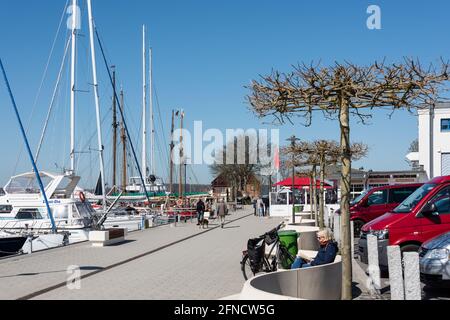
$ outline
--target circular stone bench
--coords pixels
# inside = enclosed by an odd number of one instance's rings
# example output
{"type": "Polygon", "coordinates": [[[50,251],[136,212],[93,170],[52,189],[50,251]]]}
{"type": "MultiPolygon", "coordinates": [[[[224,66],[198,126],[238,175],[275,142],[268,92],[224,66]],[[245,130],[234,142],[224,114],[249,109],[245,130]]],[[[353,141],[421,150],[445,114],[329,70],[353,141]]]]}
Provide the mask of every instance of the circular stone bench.
{"type": "Polygon", "coordinates": [[[298,248],[304,250],[319,250],[319,243],[317,240],[317,232],[321,229],[318,227],[309,226],[294,224],[287,224],[282,230],[293,230],[299,233],[298,242],[298,248]]]}
{"type": "MultiPolygon", "coordinates": [[[[342,269],[341,256],[337,256],[333,263],[306,268],[280,271],[260,275],[246,281],[239,297],[240,300],[341,300],[342,277],[342,269]]],[[[301,251],[309,256],[315,257],[317,251],[301,251]]]]}

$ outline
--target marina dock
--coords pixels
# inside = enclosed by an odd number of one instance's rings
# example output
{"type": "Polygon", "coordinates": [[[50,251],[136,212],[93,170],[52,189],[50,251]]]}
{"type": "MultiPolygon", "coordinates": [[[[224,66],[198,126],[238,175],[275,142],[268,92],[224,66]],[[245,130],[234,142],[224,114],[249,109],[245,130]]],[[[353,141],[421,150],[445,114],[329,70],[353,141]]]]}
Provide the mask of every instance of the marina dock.
{"type": "Polygon", "coordinates": [[[0,299],[43,299],[47,300],[72,299],[217,299],[240,292],[245,282],[240,267],[241,254],[246,245],[248,238],[257,236],[273,228],[281,221],[277,218],[260,218],[253,216],[253,208],[248,206],[227,216],[226,226],[222,230],[218,222],[211,220],[208,229],[200,229],[196,221],[158,227],[130,233],[125,243],[102,248],[94,248],[87,242],[50,250],[0,260],[0,287],[5,289],[0,291],[0,299]],[[81,273],[80,289],[68,289],[67,284],[70,274],[67,270],[69,266],[79,266],[81,273]]]}

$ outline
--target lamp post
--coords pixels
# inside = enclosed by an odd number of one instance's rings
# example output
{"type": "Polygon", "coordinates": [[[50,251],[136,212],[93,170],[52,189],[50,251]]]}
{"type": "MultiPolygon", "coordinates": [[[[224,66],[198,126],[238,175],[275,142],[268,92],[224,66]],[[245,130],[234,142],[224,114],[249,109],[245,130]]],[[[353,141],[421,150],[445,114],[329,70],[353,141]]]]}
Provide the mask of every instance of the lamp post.
{"type": "MultiPolygon", "coordinates": [[[[292,195],[292,224],[295,224],[295,196],[294,192],[295,188],[295,165],[294,152],[292,152],[292,185],[291,189],[292,195]]],[[[295,142],[300,140],[294,136],[296,135],[292,135],[289,139],[286,140],[291,142],[291,146],[294,147],[295,147],[295,142]]]]}

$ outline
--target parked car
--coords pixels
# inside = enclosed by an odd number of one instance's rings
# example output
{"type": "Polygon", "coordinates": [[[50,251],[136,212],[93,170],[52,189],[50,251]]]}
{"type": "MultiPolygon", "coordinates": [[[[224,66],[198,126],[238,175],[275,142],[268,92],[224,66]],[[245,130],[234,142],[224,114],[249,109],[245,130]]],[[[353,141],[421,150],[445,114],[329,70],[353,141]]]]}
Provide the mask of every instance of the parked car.
{"type": "Polygon", "coordinates": [[[393,210],[373,220],[362,227],[359,244],[359,253],[362,261],[367,263],[367,235],[371,234],[377,236],[378,240],[379,261],[381,266],[387,266],[387,246],[392,245],[396,245],[400,246],[402,252],[413,251],[417,252],[422,244],[428,240],[445,232],[450,231],[450,176],[441,176],[433,179],[420,187],[399,205],[393,210]]]}
{"type": "Polygon", "coordinates": [[[450,287],[450,231],[425,242],[419,249],[421,281],[427,285],[439,287],[450,287]]]}
{"type": "MultiPolygon", "coordinates": [[[[373,188],[364,192],[350,203],[350,218],[354,223],[354,235],[359,236],[363,225],[381,216],[387,212],[391,211],[395,208],[421,186],[424,184],[422,183],[417,183],[413,184],[409,184],[391,185],[373,188]]],[[[340,213],[339,208],[336,213],[340,213]]]]}

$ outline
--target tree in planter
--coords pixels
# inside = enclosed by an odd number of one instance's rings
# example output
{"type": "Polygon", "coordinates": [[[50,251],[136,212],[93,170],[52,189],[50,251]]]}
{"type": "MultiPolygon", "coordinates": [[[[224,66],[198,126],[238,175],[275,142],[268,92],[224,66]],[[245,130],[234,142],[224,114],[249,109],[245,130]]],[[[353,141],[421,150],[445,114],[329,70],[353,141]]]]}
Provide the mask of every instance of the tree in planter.
{"type": "MultiPolygon", "coordinates": [[[[287,147],[284,151],[288,154],[294,154],[301,157],[306,155],[309,157],[304,162],[313,166],[312,170],[314,178],[314,186],[315,184],[315,171],[317,166],[319,167],[320,181],[319,204],[318,224],[320,228],[325,228],[324,217],[325,206],[324,195],[324,184],[327,165],[337,164],[341,155],[341,149],[336,141],[328,140],[317,140],[311,143],[305,142],[293,147],[287,147]]],[[[359,160],[367,155],[368,146],[361,143],[353,143],[350,147],[351,156],[352,160],[359,160]]]]}
{"type": "Polygon", "coordinates": [[[376,108],[388,107],[392,109],[407,109],[427,107],[433,106],[438,99],[438,94],[444,81],[448,81],[448,64],[443,62],[438,69],[431,65],[425,69],[417,60],[405,59],[402,63],[398,64],[375,63],[369,66],[358,66],[347,62],[342,64],[336,63],[329,67],[322,67],[318,65],[301,65],[294,67],[291,73],[282,73],[274,71],[258,80],[254,80],[249,88],[251,92],[247,98],[252,110],[260,117],[273,116],[277,122],[283,123],[287,120],[291,121],[292,116],[299,116],[305,119],[304,125],[310,125],[314,111],[322,111],[325,117],[339,120],[341,136],[340,140],[342,169],[341,186],[341,221],[343,277],[342,298],[348,300],[352,298],[352,274],[350,224],[349,214],[350,202],[350,183],[351,161],[350,138],[350,114],[356,115],[363,122],[372,116],[369,112],[376,108]]]}

